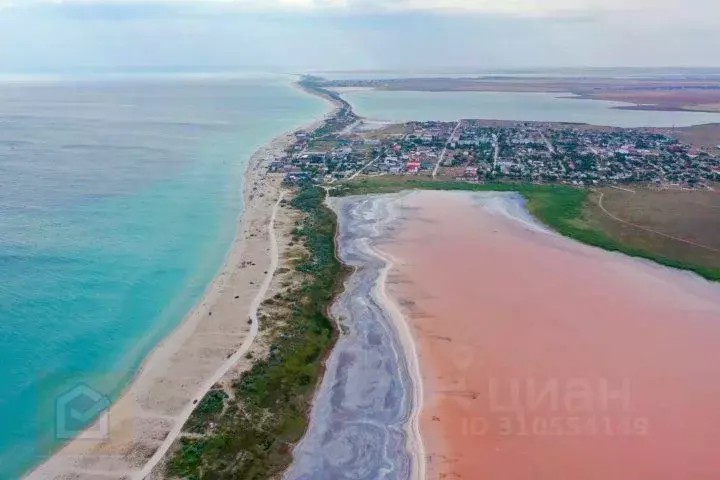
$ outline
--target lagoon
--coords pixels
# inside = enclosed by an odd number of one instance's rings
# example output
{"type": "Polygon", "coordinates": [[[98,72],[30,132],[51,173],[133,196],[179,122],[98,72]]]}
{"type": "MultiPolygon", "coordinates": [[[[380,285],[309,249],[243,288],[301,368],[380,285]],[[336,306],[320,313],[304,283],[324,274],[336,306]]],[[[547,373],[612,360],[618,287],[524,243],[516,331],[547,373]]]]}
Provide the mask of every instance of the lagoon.
{"type": "Polygon", "coordinates": [[[357,114],[373,120],[400,122],[417,121],[456,121],[460,119],[484,119],[518,121],[562,122],[582,123],[629,128],[640,127],[680,127],[711,123],[720,123],[720,113],[668,111],[654,111],[628,110],[616,108],[633,105],[620,102],[582,99],[562,94],[526,92],[443,92],[387,91],[364,89],[340,89],[344,98],[351,103],[357,114]]]}

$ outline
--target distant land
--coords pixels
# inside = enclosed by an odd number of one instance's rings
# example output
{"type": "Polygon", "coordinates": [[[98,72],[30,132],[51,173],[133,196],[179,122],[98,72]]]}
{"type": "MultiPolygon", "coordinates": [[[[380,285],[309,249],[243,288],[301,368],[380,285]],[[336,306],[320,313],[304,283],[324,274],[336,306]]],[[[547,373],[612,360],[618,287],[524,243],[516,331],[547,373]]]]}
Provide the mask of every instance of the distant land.
{"type": "Polygon", "coordinates": [[[576,74],[562,75],[537,74],[533,75],[505,74],[450,78],[444,77],[422,77],[340,80],[331,80],[325,83],[325,87],[367,87],[380,90],[399,91],[429,91],[433,92],[454,91],[521,92],[539,92],[575,95],[579,98],[623,102],[635,105],[615,108],[642,110],[720,112],[720,76],[716,73],[689,71],[674,75],[645,73],[634,75],[626,74],[622,76],[584,75],[576,74]]]}
{"type": "Polygon", "coordinates": [[[335,190],[354,194],[398,192],[407,189],[441,189],[518,191],[527,197],[531,213],[558,232],[590,244],[654,260],[665,265],[691,270],[709,279],[720,279],[720,247],[712,233],[718,224],[718,183],[720,179],[720,124],[711,124],[680,128],[622,128],[569,123],[480,120],[464,120],[457,122],[432,122],[383,123],[358,117],[338,94],[325,88],[328,82],[310,76],[301,83],[310,91],[339,102],[344,107],[326,129],[314,132],[296,131],[297,144],[269,166],[272,170],[285,173],[287,184],[296,185],[308,181],[333,185],[335,190]]]}

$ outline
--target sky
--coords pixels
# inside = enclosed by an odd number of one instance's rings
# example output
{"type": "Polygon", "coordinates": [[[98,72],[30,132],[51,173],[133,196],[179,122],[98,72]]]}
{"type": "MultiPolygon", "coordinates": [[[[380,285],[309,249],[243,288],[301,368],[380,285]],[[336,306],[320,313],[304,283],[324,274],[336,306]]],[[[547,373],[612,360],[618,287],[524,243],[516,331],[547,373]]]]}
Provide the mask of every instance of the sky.
{"type": "Polygon", "coordinates": [[[416,71],[449,69],[492,70],[528,68],[637,66],[635,67],[720,66],[720,0],[0,0],[0,73],[50,71],[137,69],[188,69],[193,70],[234,69],[294,71],[333,70],[401,70],[416,71]]]}

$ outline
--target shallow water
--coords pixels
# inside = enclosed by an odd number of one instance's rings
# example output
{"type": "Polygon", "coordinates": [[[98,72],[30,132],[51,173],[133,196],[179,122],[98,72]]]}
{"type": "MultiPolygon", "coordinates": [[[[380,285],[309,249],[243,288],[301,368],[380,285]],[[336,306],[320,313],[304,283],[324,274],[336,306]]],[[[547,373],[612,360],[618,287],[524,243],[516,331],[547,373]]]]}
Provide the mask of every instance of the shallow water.
{"type": "Polygon", "coordinates": [[[14,478],[58,445],[54,422],[55,397],[82,381],[113,399],[123,389],[148,352],[177,325],[202,294],[220,266],[233,238],[241,209],[243,173],[251,152],[277,135],[319,117],[327,108],[326,104],[293,88],[288,77],[249,76],[233,78],[183,78],[67,79],[0,83],[0,365],[0,421],[0,478],[14,478]]]}
{"type": "Polygon", "coordinates": [[[342,95],[352,104],[356,114],[376,120],[403,122],[414,121],[456,121],[460,119],[485,119],[519,121],[571,122],[622,127],[677,127],[720,122],[720,113],[622,110],[613,107],[627,105],[619,102],[570,98],[566,95],[549,93],[505,92],[426,92],[404,91],[349,90],[342,95]]]}

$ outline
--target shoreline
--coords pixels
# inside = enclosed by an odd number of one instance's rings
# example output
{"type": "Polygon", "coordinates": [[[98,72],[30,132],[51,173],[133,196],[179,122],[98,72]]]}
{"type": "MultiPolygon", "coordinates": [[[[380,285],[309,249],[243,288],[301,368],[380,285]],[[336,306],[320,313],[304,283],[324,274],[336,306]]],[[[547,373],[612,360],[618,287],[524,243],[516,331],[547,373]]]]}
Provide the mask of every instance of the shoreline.
{"type": "MultiPolygon", "coordinates": [[[[467,116],[460,118],[441,120],[432,119],[420,120],[393,120],[364,116],[353,112],[359,121],[388,125],[399,125],[428,122],[450,123],[465,120],[474,122],[478,125],[487,127],[542,126],[561,128],[577,128],[583,130],[594,130],[606,132],[615,131],[633,131],[649,133],[659,133],[669,135],[675,135],[696,148],[714,150],[717,145],[717,131],[720,131],[720,120],[711,120],[680,126],[669,125],[661,126],[623,126],[577,121],[533,120],[502,120],[490,117],[467,116]]],[[[657,108],[653,105],[640,105],[614,100],[598,99],[568,92],[569,96],[557,95],[556,99],[600,101],[622,103],[627,105],[608,106],[609,111],[621,111],[718,114],[720,110],[705,110],[677,108],[657,108]]],[[[467,93],[471,93],[476,91],[461,91],[389,90],[366,87],[330,87],[330,89],[346,101],[344,94],[370,91],[383,92],[467,93]]],[[[518,92],[486,91],[490,93],[540,93],[551,94],[555,92],[518,92]]]]}
{"type": "Polygon", "coordinates": [[[450,181],[430,180],[429,176],[424,178],[388,177],[382,180],[367,178],[345,185],[345,189],[339,192],[339,196],[366,194],[396,193],[405,190],[491,191],[520,193],[525,199],[527,207],[531,214],[542,223],[563,236],[571,238],[585,244],[625,254],[629,256],[650,260],[658,264],[680,270],[691,271],[708,280],[717,281],[720,277],[718,269],[712,266],[667,256],[660,251],[640,248],[623,242],[591,227],[579,226],[574,223],[588,200],[589,190],[558,184],[550,184],[538,185],[520,182],[505,182],[477,184],[450,181]]]}
{"type": "Polygon", "coordinates": [[[376,293],[383,303],[391,321],[393,323],[407,363],[413,392],[413,399],[411,411],[405,426],[409,452],[413,458],[411,465],[411,471],[410,480],[426,480],[427,476],[426,452],[425,445],[420,430],[420,416],[423,410],[423,398],[424,392],[416,341],[410,329],[410,325],[397,302],[393,299],[387,291],[387,278],[396,262],[392,256],[376,248],[371,247],[372,252],[385,263],[381,270],[375,287],[376,293]]]}
{"type": "Polygon", "coordinates": [[[367,202],[358,206],[350,200],[329,197],[327,203],[339,219],[335,239],[338,259],[353,271],[345,280],[343,293],[336,298],[331,307],[331,316],[341,334],[327,361],[325,374],[313,399],[308,428],[293,452],[293,463],[282,478],[289,480],[316,478],[396,478],[422,480],[426,478],[425,451],[419,428],[419,417],[422,405],[422,385],[414,342],[398,306],[386,295],[385,286],[393,261],[371,244],[383,235],[383,227],[374,220],[384,223],[397,212],[386,203],[367,202]]]}
{"type": "Polygon", "coordinates": [[[631,97],[620,99],[612,95],[614,91],[595,93],[569,87],[534,85],[528,85],[521,87],[510,86],[505,88],[493,85],[481,85],[477,88],[464,89],[421,87],[402,88],[381,85],[377,86],[359,86],[333,87],[334,90],[340,90],[344,93],[351,93],[371,91],[444,93],[449,92],[461,93],[476,92],[509,93],[536,93],[558,95],[558,98],[564,98],[623,103],[628,105],[615,106],[611,109],[638,111],[685,112],[716,113],[720,111],[717,101],[713,99],[705,103],[699,103],[690,101],[660,100],[657,104],[642,98],[631,97]]]}
{"type": "Polygon", "coordinates": [[[251,348],[258,331],[258,321],[245,322],[246,315],[253,319],[273,276],[272,261],[265,251],[274,235],[266,228],[274,222],[272,216],[284,194],[282,176],[267,174],[267,165],[295,142],[294,131],[315,129],[338,111],[339,105],[330,98],[309,91],[293,81],[291,87],[321,98],[332,105],[331,109],[307,124],[282,133],[257,149],[247,161],[242,184],[243,208],[236,221],[236,231],[222,265],[199,300],[170,333],[149,352],[122,393],[112,403],[107,413],[110,433],[103,440],[89,439],[88,434],[100,420],[92,424],[81,434],[63,445],[42,462],[23,474],[23,478],[38,479],[101,475],[108,478],[145,478],[156,464],[161,463],[172,442],[166,432],[180,431],[202,396],[210,389],[205,385],[202,389],[191,388],[214,378],[219,371],[208,366],[220,362],[224,374],[239,367],[244,371],[254,362],[241,357],[251,348]],[[166,442],[168,446],[159,458],[153,458],[166,442]],[[150,458],[155,462],[147,469],[150,458]]]}

